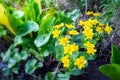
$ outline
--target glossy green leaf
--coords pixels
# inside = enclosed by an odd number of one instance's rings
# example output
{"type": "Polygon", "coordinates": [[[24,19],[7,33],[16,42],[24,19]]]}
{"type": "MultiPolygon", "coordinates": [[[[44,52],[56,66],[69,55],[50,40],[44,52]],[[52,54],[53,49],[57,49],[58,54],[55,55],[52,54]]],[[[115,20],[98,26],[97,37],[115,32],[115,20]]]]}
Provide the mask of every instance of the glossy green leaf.
{"type": "Polygon", "coordinates": [[[111,63],[120,64],[120,50],[114,45],[112,45],[112,54],[111,59],[111,63]]]}
{"type": "Polygon", "coordinates": [[[4,76],[6,76],[10,74],[10,69],[8,68],[3,68],[2,71],[4,76]]]}
{"type": "Polygon", "coordinates": [[[57,60],[61,60],[64,55],[64,51],[63,46],[58,43],[56,43],[55,46],[56,54],[56,58],[57,60]]]}
{"type": "Polygon", "coordinates": [[[0,36],[5,35],[6,35],[7,32],[6,31],[1,25],[0,28],[0,36]]]}
{"type": "Polygon", "coordinates": [[[120,65],[116,64],[106,64],[108,65],[104,65],[99,67],[99,71],[103,73],[103,74],[107,76],[112,80],[120,80],[120,65]]]}
{"type": "Polygon", "coordinates": [[[23,43],[23,40],[21,36],[16,36],[14,40],[14,46],[18,46],[18,45],[23,43]]]}
{"type": "Polygon", "coordinates": [[[26,23],[25,21],[25,25],[24,23],[21,27],[20,26],[18,31],[20,33],[17,35],[22,36],[24,36],[32,32],[35,32],[39,30],[39,25],[35,22],[31,21],[27,21],[26,23]]]}
{"type": "Polygon", "coordinates": [[[45,77],[45,80],[51,80],[53,75],[51,72],[48,72],[45,77]]]}
{"type": "Polygon", "coordinates": [[[16,11],[11,15],[14,16],[16,19],[19,18],[23,17],[24,13],[23,11],[16,11]]]}
{"type": "Polygon", "coordinates": [[[49,41],[50,37],[50,35],[38,35],[34,42],[37,47],[40,47],[44,45],[49,41]]]}
{"type": "Polygon", "coordinates": [[[56,77],[55,80],[69,80],[70,78],[70,74],[68,73],[67,72],[63,74],[64,73],[59,72],[56,77]]]}
{"type": "Polygon", "coordinates": [[[33,55],[39,60],[41,60],[41,54],[35,50],[31,48],[28,50],[29,53],[33,55]]]}
{"type": "Polygon", "coordinates": [[[31,59],[29,60],[28,60],[25,66],[25,72],[29,74],[33,73],[34,72],[36,68],[41,67],[44,65],[41,63],[37,63],[37,60],[35,59],[31,59]]]}

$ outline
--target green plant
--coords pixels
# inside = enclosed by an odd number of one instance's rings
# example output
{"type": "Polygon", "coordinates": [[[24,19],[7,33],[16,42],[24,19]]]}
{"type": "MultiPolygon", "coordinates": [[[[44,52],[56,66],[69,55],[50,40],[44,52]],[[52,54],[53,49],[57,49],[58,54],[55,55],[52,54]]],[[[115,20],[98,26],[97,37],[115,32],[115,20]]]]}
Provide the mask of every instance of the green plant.
{"type": "Polygon", "coordinates": [[[112,80],[120,80],[120,75],[119,77],[120,73],[120,57],[119,59],[120,55],[120,52],[118,48],[114,45],[112,45],[112,54],[110,62],[110,64],[107,64],[99,67],[99,71],[103,73],[103,74],[107,76],[112,80]]]}
{"type": "Polygon", "coordinates": [[[56,79],[57,80],[61,80],[64,78],[65,80],[69,80],[71,74],[72,75],[78,75],[83,73],[84,72],[84,68],[87,67],[87,60],[93,60],[95,57],[95,53],[97,50],[95,47],[95,45],[100,38],[104,36],[104,34],[108,33],[109,35],[112,30],[112,28],[105,24],[104,25],[102,21],[99,17],[100,15],[99,13],[87,12],[89,19],[85,21],[80,20],[80,21],[79,25],[83,27],[78,31],[77,31],[75,26],[75,21],[78,16],[79,11],[76,10],[71,13],[72,14],[68,13],[66,17],[65,13],[62,11],[55,11],[53,7],[47,10],[43,11],[42,12],[40,0],[26,0],[21,8],[18,10],[14,8],[4,4],[4,8],[2,4],[0,4],[0,11],[2,12],[0,16],[0,25],[3,25],[0,28],[1,37],[5,38],[5,40],[9,39],[14,43],[10,43],[11,46],[9,48],[6,52],[2,53],[1,54],[2,60],[6,65],[3,69],[4,76],[5,75],[9,75],[13,73],[19,74],[20,67],[21,65],[24,67],[24,71],[28,74],[32,74],[37,68],[44,67],[43,65],[45,57],[50,56],[48,55],[53,54],[54,59],[58,62],[58,66],[57,66],[55,71],[47,73],[45,77],[46,80],[52,80],[56,79]],[[63,74],[61,70],[59,70],[61,64],[63,64],[65,74],[64,72],[63,74]],[[20,64],[23,63],[25,64],[20,64]]]}

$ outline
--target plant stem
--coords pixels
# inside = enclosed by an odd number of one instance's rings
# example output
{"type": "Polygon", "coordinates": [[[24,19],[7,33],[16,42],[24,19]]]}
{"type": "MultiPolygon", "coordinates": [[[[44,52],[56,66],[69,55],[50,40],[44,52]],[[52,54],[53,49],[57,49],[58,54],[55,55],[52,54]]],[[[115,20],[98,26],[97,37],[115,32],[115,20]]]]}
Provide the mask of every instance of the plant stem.
{"type": "Polygon", "coordinates": [[[61,64],[61,62],[59,62],[54,72],[54,74],[51,80],[55,80],[56,75],[58,71],[59,67],[61,64]]]}

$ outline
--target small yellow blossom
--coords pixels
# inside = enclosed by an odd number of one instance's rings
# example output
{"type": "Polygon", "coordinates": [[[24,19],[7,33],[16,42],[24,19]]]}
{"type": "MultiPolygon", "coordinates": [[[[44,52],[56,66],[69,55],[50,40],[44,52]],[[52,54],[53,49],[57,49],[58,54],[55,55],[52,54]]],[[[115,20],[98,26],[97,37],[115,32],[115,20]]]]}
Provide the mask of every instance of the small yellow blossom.
{"type": "Polygon", "coordinates": [[[84,30],[83,33],[85,35],[86,39],[92,39],[93,38],[93,34],[92,29],[88,28],[84,30]]]}
{"type": "Polygon", "coordinates": [[[54,28],[58,29],[64,26],[64,23],[63,23],[56,25],[54,28]]]}
{"type": "Polygon", "coordinates": [[[69,39],[70,38],[64,37],[60,39],[59,38],[59,43],[62,45],[66,45],[64,44],[68,43],[69,39]]]}
{"type": "Polygon", "coordinates": [[[65,24],[66,27],[70,29],[70,28],[74,28],[74,26],[70,24],[65,24]]]}
{"type": "Polygon", "coordinates": [[[100,13],[93,13],[93,16],[98,17],[96,16],[100,16],[100,13]]]}
{"type": "Polygon", "coordinates": [[[79,46],[74,43],[75,44],[72,44],[73,51],[78,51],[79,50],[79,46]]]}
{"type": "Polygon", "coordinates": [[[55,30],[51,33],[53,34],[53,38],[57,38],[59,36],[60,32],[59,30],[55,30]]]}
{"type": "Polygon", "coordinates": [[[104,29],[109,35],[112,30],[112,28],[107,25],[104,29]]]}
{"type": "Polygon", "coordinates": [[[85,67],[85,65],[87,62],[84,58],[84,56],[81,56],[75,60],[74,65],[77,65],[79,69],[81,69],[85,67]]]}
{"type": "Polygon", "coordinates": [[[93,48],[89,47],[87,49],[87,53],[89,54],[93,54],[94,56],[94,54],[97,50],[93,48]]]}
{"type": "Polygon", "coordinates": [[[99,24],[100,27],[104,27],[105,25],[102,23],[99,24]]]}
{"type": "Polygon", "coordinates": [[[80,26],[82,26],[86,23],[84,21],[80,20],[79,23],[80,26]]]}
{"type": "Polygon", "coordinates": [[[68,34],[72,35],[76,35],[79,34],[76,30],[72,30],[68,32],[70,33],[68,34]]]}
{"type": "Polygon", "coordinates": [[[95,46],[95,45],[91,43],[88,41],[83,45],[87,47],[94,48],[95,46]]]}
{"type": "Polygon", "coordinates": [[[89,54],[93,54],[94,56],[94,53],[98,50],[94,49],[95,47],[96,46],[88,41],[83,45],[87,47],[87,53],[89,54]]]}
{"type": "Polygon", "coordinates": [[[86,15],[88,15],[88,16],[93,14],[93,12],[92,11],[88,11],[87,13],[86,11],[86,15]]]}
{"type": "Polygon", "coordinates": [[[73,45],[67,44],[64,48],[64,53],[67,54],[67,53],[71,55],[73,53],[74,49],[72,46],[73,45]]]}
{"type": "Polygon", "coordinates": [[[69,56],[70,55],[67,55],[63,57],[61,61],[62,61],[63,65],[63,67],[68,68],[69,66],[70,61],[69,56]]]}
{"type": "Polygon", "coordinates": [[[95,25],[100,22],[96,19],[94,19],[92,23],[94,25],[95,25]]]}
{"type": "Polygon", "coordinates": [[[103,31],[104,30],[100,27],[97,27],[96,30],[97,32],[102,33],[103,31]]]}

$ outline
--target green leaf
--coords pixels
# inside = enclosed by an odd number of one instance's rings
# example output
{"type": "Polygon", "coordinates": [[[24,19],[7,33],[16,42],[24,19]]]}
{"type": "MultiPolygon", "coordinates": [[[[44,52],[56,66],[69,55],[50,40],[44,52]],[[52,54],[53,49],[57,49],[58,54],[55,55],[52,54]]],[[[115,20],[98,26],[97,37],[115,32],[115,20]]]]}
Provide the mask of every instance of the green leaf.
{"type": "Polygon", "coordinates": [[[53,23],[55,19],[55,15],[54,17],[55,12],[54,9],[50,9],[45,15],[42,19],[40,25],[39,32],[37,33],[42,35],[43,34],[50,34],[53,29],[53,23]]]}
{"type": "Polygon", "coordinates": [[[72,11],[67,13],[67,16],[73,20],[75,22],[77,18],[78,18],[80,14],[80,10],[76,9],[72,11]]]}
{"type": "Polygon", "coordinates": [[[55,80],[69,80],[70,78],[70,74],[67,72],[64,74],[60,72],[57,74],[57,76],[55,80]]]}
{"type": "Polygon", "coordinates": [[[21,60],[26,60],[27,59],[29,55],[27,51],[23,50],[20,55],[21,55],[21,60]]]}
{"type": "Polygon", "coordinates": [[[50,35],[46,35],[42,34],[44,35],[38,35],[34,42],[37,47],[40,47],[44,45],[49,41],[50,37],[50,35]]]}
{"type": "Polygon", "coordinates": [[[59,45],[59,43],[56,43],[55,46],[56,54],[56,58],[57,60],[61,60],[64,55],[64,50],[62,45],[59,45]]]}
{"type": "Polygon", "coordinates": [[[108,65],[104,65],[99,67],[99,71],[103,73],[103,74],[107,76],[112,80],[120,80],[120,65],[116,64],[106,64],[108,65]]]}
{"type": "Polygon", "coordinates": [[[29,53],[33,55],[39,60],[41,60],[41,54],[39,53],[35,50],[31,48],[28,50],[29,53]]]}
{"type": "Polygon", "coordinates": [[[14,45],[15,47],[18,46],[18,45],[23,43],[23,40],[21,36],[16,36],[14,39],[14,45]]]}
{"type": "Polygon", "coordinates": [[[24,13],[25,12],[18,10],[20,11],[16,11],[11,15],[14,16],[16,19],[19,18],[23,17],[24,13]]]}
{"type": "Polygon", "coordinates": [[[8,50],[4,53],[1,53],[2,60],[3,62],[7,62],[10,58],[10,57],[13,53],[12,54],[13,45],[11,45],[8,50]]]}
{"type": "Polygon", "coordinates": [[[11,58],[10,58],[8,62],[8,66],[6,67],[11,68],[18,62],[14,59],[12,58],[11,58]]]}
{"type": "Polygon", "coordinates": [[[4,76],[6,76],[10,74],[10,69],[8,68],[3,68],[2,71],[4,76]]]}
{"type": "Polygon", "coordinates": [[[118,48],[114,45],[112,45],[112,54],[111,59],[111,63],[120,64],[120,52],[118,48]]]}
{"type": "Polygon", "coordinates": [[[71,74],[72,75],[80,75],[84,73],[84,70],[81,70],[77,68],[74,68],[74,69],[71,74]]]}
{"type": "Polygon", "coordinates": [[[51,72],[48,72],[45,76],[45,80],[51,80],[53,75],[51,72]]]}
{"type": "Polygon", "coordinates": [[[29,74],[33,73],[34,72],[36,68],[44,66],[43,65],[43,64],[39,62],[38,64],[36,59],[31,59],[29,60],[28,60],[25,66],[25,72],[29,74]]]}
{"type": "Polygon", "coordinates": [[[18,35],[20,36],[24,36],[32,32],[35,32],[39,30],[39,26],[36,22],[30,21],[26,21],[28,22],[24,22],[26,23],[19,27],[18,33],[19,31],[18,35]]]}
{"type": "Polygon", "coordinates": [[[0,27],[0,36],[6,35],[7,32],[6,31],[1,25],[0,27]]]}

